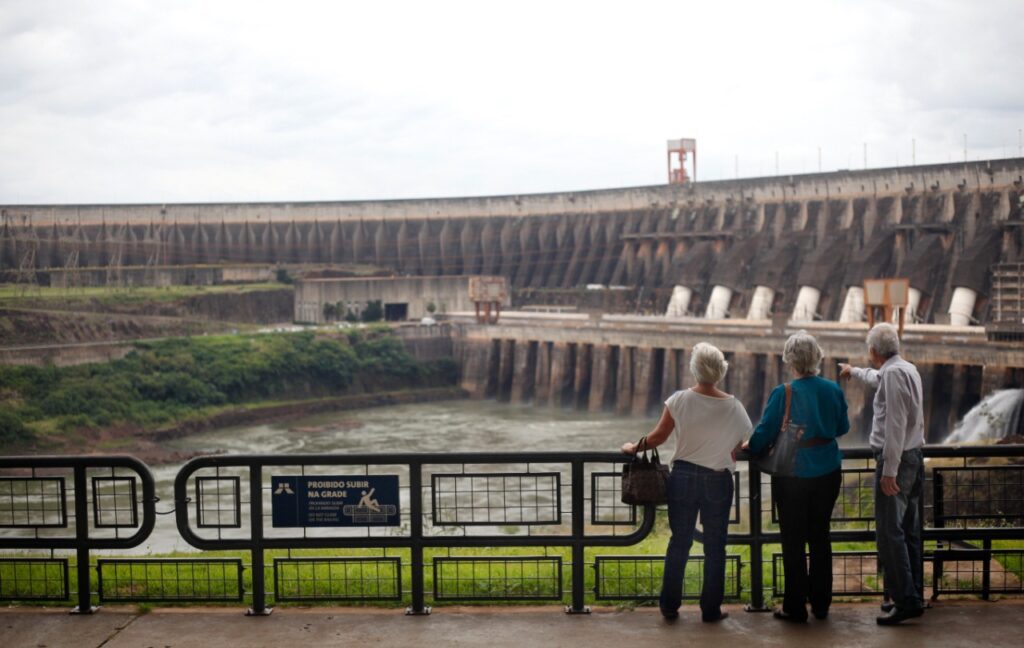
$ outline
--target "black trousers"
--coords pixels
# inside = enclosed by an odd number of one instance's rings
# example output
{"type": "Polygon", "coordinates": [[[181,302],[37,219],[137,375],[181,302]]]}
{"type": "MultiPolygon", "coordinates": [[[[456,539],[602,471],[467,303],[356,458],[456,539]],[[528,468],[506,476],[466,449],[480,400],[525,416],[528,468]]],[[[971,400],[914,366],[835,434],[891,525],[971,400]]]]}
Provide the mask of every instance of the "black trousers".
{"type": "Polygon", "coordinates": [[[831,473],[813,478],[785,477],[772,476],[772,486],[779,518],[785,576],[783,610],[796,618],[807,618],[806,601],[810,601],[813,611],[820,615],[827,613],[832,599],[832,555],[830,535],[830,517],[843,480],[839,469],[831,473]],[[805,544],[809,554],[809,562],[805,553],[805,544]]]}

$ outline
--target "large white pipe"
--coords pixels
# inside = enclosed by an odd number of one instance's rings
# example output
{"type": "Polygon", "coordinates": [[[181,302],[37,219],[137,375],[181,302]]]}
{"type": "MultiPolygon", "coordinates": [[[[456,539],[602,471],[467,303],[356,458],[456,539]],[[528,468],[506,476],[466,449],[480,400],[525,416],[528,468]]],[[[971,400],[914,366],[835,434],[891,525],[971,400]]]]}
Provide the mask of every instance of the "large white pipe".
{"type": "Polygon", "coordinates": [[[853,323],[862,322],[865,316],[864,295],[864,288],[856,286],[850,286],[847,291],[839,321],[842,323],[853,323]]]}
{"type": "Polygon", "coordinates": [[[712,319],[723,319],[727,317],[728,311],[732,296],[732,289],[721,285],[716,285],[713,288],[705,313],[705,318],[712,319]]]}
{"type": "Polygon", "coordinates": [[[792,320],[796,322],[807,321],[813,321],[820,299],[821,293],[819,289],[809,286],[801,286],[793,313],[792,320]]]}
{"type": "Polygon", "coordinates": [[[752,320],[761,320],[769,318],[772,304],[774,299],[774,290],[766,286],[758,285],[756,287],[751,300],[751,304],[748,310],[747,319],[752,320]]]}
{"type": "Polygon", "coordinates": [[[917,317],[917,312],[920,306],[922,295],[921,291],[915,288],[911,287],[909,289],[907,309],[905,318],[905,322],[912,323],[916,321],[917,317]]]}
{"type": "Polygon", "coordinates": [[[685,286],[676,285],[673,290],[666,312],[666,317],[685,317],[692,297],[692,289],[685,286]]]}
{"type": "Polygon", "coordinates": [[[977,296],[976,292],[968,288],[962,287],[956,287],[954,291],[949,309],[950,319],[950,323],[955,326],[969,326],[971,321],[977,296]]]}

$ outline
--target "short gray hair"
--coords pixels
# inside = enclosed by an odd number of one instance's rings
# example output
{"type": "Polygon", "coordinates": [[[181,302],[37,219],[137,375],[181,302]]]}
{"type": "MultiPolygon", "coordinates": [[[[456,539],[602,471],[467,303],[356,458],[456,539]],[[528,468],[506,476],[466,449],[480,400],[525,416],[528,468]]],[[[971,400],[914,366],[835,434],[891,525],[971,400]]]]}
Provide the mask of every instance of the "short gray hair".
{"type": "Polygon", "coordinates": [[[898,331],[895,326],[889,323],[880,323],[871,328],[867,336],[867,343],[869,350],[873,350],[881,356],[887,358],[897,355],[900,350],[900,343],[898,331]]]}
{"type": "Polygon", "coordinates": [[[823,353],[815,338],[804,330],[800,330],[789,337],[784,345],[783,356],[784,363],[790,366],[799,374],[803,376],[819,374],[823,353]]]}
{"type": "Polygon", "coordinates": [[[721,350],[710,344],[701,342],[693,347],[689,364],[690,370],[698,383],[718,384],[724,377],[728,369],[728,364],[721,350]]]}

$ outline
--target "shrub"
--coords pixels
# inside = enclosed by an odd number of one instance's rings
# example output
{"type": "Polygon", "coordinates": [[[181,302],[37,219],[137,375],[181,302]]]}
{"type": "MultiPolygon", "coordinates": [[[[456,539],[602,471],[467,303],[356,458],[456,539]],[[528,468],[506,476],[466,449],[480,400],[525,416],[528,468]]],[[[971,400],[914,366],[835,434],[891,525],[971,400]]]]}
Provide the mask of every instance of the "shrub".
{"type": "Polygon", "coordinates": [[[361,314],[361,318],[363,322],[374,322],[381,321],[384,315],[382,302],[379,300],[374,300],[369,302],[361,314]]]}
{"type": "Polygon", "coordinates": [[[22,420],[14,411],[6,409],[0,409],[0,444],[17,444],[30,442],[34,436],[30,430],[26,427],[22,420]]]}
{"type": "Polygon", "coordinates": [[[179,419],[204,407],[257,400],[269,397],[289,397],[296,392],[336,393],[352,385],[360,374],[389,378],[384,384],[408,385],[454,381],[454,361],[446,365],[434,363],[427,369],[413,358],[386,325],[372,325],[362,329],[351,329],[343,339],[317,338],[312,332],[247,336],[209,336],[137,343],[135,350],[119,360],[106,363],[60,367],[0,366],[0,392],[3,396],[0,442],[32,433],[25,422],[54,418],[57,428],[63,431],[128,422],[150,427],[179,419]]]}

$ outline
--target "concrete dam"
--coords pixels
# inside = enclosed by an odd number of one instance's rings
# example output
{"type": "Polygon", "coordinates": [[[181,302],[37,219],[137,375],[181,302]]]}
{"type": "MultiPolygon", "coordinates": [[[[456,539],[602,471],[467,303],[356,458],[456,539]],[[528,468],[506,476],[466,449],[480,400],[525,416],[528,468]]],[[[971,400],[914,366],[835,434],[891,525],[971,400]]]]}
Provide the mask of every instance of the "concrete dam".
{"type": "MultiPolygon", "coordinates": [[[[34,274],[42,283],[68,273],[112,268],[192,268],[209,265],[315,267],[358,263],[405,276],[502,275],[510,283],[513,307],[557,304],[584,312],[578,315],[505,317],[497,326],[478,325],[453,315],[452,333],[465,384],[476,396],[647,414],[667,391],[684,384],[687,348],[707,338],[731,355],[730,389],[743,399],[755,421],[767,392],[782,376],[778,357],[787,331],[803,327],[817,331],[827,355],[826,376],[839,358],[864,361],[864,279],[898,277],[909,279],[908,357],[922,366],[934,404],[929,423],[932,441],[991,389],[1021,385],[1024,353],[1019,343],[988,341],[981,326],[993,321],[991,265],[1021,261],[1024,214],[1024,158],[990,161],[532,195],[381,201],[285,203],[1,206],[0,271],[10,280],[34,274]]],[[[850,393],[852,414],[861,419],[871,402],[850,393]]]]}

